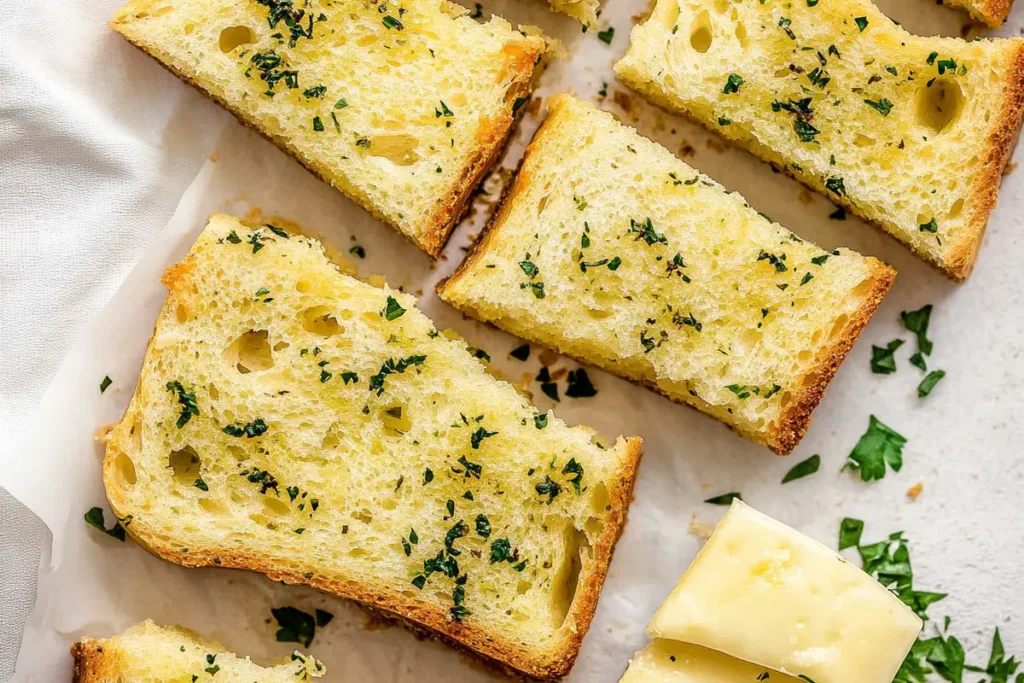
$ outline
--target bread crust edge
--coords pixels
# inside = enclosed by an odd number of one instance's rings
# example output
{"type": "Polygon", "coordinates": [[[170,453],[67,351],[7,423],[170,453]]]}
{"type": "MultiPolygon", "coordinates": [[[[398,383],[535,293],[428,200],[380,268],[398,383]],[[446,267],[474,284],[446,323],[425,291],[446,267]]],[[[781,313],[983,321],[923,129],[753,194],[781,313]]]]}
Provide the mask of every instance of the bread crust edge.
{"type": "Polygon", "coordinates": [[[1002,108],[988,135],[991,144],[985,149],[985,161],[983,170],[976,179],[970,194],[975,211],[970,220],[967,235],[962,242],[951,249],[947,258],[949,275],[959,282],[965,281],[972,271],[975,264],[991,213],[995,207],[1000,189],[1003,173],[1014,151],[1021,128],[1024,111],[1024,40],[1014,39],[1015,51],[1011,57],[1010,80],[1006,85],[1002,108]]]}
{"type": "MultiPolygon", "coordinates": [[[[318,179],[335,189],[379,220],[400,233],[435,260],[439,258],[458,221],[469,207],[470,194],[478,187],[505,147],[505,141],[513,134],[515,119],[513,112],[503,112],[497,117],[490,117],[477,132],[478,145],[468,164],[464,166],[457,181],[453,184],[419,234],[411,234],[379,213],[376,208],[338,187],[322,172],[312,160],[307,160],[301,151],[282,139],[266,133],[240,109],[233,106],[207,89],[196,79],[162,59],[126,29],[129,23],[112,20],[107,25],[168,71],[229,112],[238,122],[254,131],[292,158],[318,179]]],[[[543,44],[524,37],[520,43],[508,44],[519,49],[504,51],[514,65],[516,75],[509,92],[515,91],[517,98],[525,96],[532,91],[531,81],[537,57],[543,52],[543,44]],[[526,45],[533,45],[533,50],[526,49],[526,45]]]]}
{"type": "Polygon", "coordinates": [[[105,680],[114,680],[114,663],[110,654],[103,649],[106,641],[89,638],[84,638],[77,642],[73,643],[70,650],[74,661],[72,683],[101,683],[105,680]]]}

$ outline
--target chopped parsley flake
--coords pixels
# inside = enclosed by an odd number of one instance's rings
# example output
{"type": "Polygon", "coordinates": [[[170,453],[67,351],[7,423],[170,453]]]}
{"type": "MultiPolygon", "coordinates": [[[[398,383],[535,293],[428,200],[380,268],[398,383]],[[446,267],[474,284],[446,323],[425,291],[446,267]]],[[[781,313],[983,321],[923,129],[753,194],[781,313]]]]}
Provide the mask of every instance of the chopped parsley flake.
{"type": "Polygon", "coordinates": [[[862,481],[880,480],[885,476],[887,463],[896,473],[902,468],[902,451],[907,439],[871,415],[868,429],[855,446],[849,455],[845,467],[860,471],[862,481]]]}

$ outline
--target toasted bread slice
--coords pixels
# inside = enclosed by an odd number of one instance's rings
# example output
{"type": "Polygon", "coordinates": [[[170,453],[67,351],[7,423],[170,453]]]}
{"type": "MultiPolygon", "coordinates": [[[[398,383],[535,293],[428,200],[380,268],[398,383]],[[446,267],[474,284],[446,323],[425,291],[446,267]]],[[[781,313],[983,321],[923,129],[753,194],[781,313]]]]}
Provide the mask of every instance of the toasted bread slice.
{"type": "Polygon", "coordinates": [[[300,5],[284,0],[132,0],[117,13],[110,26],[281,147],[314,173],[402,232],[435,258],[440,252],[472,192],[503,147],[517,109],[528,97],[533,69],[544,48],[543,39],[525,36],[498,17],[483,25],[466,16],[466,10],[445,0],[378,0],[311,0],[300,5]]]}
{"type": "Polygon", "coordinates": [[[181,627],[161,627],[148,620],[132,627],[120,635],[104,639],[84,638],[72,646],[72,654],[75,660],[74,683],[141,683],[198,682],[213,681],[217,683],[295,683],[321,677],[325,671],[323,664],[311,657],[296,651],[288,663],[269,668],[259,666],[246,657],[240,658],[215,641],[209,640],[181,627]]]}
{"type": "Polygon", "coordinates": [[[755,683],[762,680],[771,683],[801,683],[801,679],[730,657],[725,654],[690,644],[661,639],[656,639],[641,650],[631,659],[628,669],[618,683],[755,683]]]}
{"type": "Polygon", "coordinates": [[[439,285],[439,296],[462,311],[522,337],[636,381],[721,420],[745,436],[781,454],[790,453],[806,431],[812,411],[842,360],[893,282],[895,272],[883,263],[847,250],[825,252],[757,213],[745,202],[611,116],[571,96],[553,97],[549,116],[530,145],[512,189],[491,225],[453,276],[439,285]]]}
{"type": "Polygon", "coordinates": [[[602,446],[590,431],[539,412],[508,384],[493,378],[460,341],[446,339],[416,307],[412,295],[370,286],[336,271],[317,241],[267,225],[250,229],[231,216],[214,215],[185,260],[164,275],[170,293],[158,320],[130,406],[108,440],[103,479],[112,508],[131,536],[160,557],[187,566],[222,566],[254,570],[286,583],[301,583],[381,609],[518,672],[543,679],[567,674],[591,621],[616,539],[624,524],[640,453],[639,438],[602,446]]]}
{"type": "Polygon", "coordinates": [[[970,275],[1020,125],[1024,100],[1024,39],[964,41],[959,39],[913,36],[891,21],[867,0],[719,3],[712,0],[659,0],[650,19],[632,30],[630,49],[615,68],[619,79],[665,107],[685,114],[770,162],[847,209],[882,227],[958,282],[970,275]]]}
{"type": "Polygon", "coordinates": [[[965,8],[973,18],[994,28],[1001,26],[1007,19],[1013,4],[1013,0],[944,0],[943,4],[965,8]]]}

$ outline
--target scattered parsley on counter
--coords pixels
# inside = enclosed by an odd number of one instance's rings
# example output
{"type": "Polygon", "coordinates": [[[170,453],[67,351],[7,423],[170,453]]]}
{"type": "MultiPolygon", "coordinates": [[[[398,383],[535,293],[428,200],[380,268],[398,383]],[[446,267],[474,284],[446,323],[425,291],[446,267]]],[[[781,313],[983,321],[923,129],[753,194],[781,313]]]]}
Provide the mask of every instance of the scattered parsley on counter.
{"type": "Polygon", "coordinates": [[[597,35],[600,40],[606,44],[610,45],[614,37],[615,32],[615,28],[613,26],[609,26],[607,30],[598,32],[597,35]]]}
{"type": "Polygon", "coordinates": [[[839,535],[839,550],[859,546],[864,526],[864,521],[852,518],[845,518],[841,521],[839,535]]]}
{"type": "Polygon", "coordinates": [[[738,492],[730,492],[707,499],[702,502],[715,505],[731,505],[734,500],[743,500],[741,494],[738,492]]]}
{"type": "Polygon", "coordinates": [[[578,368],[577,370],[568,372],[568,385],[565,391],[565,396],[572,398],[583,398],[596,396],[598,392],[591,382],[586,370],[582,368],[578,368]]]}
{"type": "Polygon", "coordinates": [[[100,388],[101,394],[104,393],[107,388],[112,384],[112,380],[109,376],[105,376],[100,384],[100,388]]]}
{"type": "Polygon", "coordinates": [[[934,370],[927,375],[920,383],[918,386],[917,391],[919,398],[927,397],[938,383],[945,377],[945,371],[941,370],[934,370]]]}
{"type": "Polygon", "coordinates": [[[905,342],[901,339],[895,339],[884,347],[872,346],[871,371],[876,374],[891,374],[897,371],[894,353],[905,342]]]}
{"type": "Polygon", "coordinates": [[[933,346],[932,341],[926,338],[930,322],[930,316],[932,312],[933,306],[929,304],[920,309],[913,311],[905,311],[901,313],[901,320],[905,328],[917,336],[918,351],[926,356],[931,354],[933,346]]]}
{"type": "Polygon", "coordinates": [[[85,521],[92,526],[112,537],[123,542],[125,539],[125,531],[118,520],[110,530],[105,528],[104,511],[98,507],[92,507],[84,516],[85,521]]]}
{"type": "Polygon", "coordinates": [[[524,343],[524,344],[516,348],[509,353],[510,356],[520,361],[525,361],[529,358],[531,349],[528,343],[524,343]]]}
{"type": "Polygon", "coordinates": [[[860,471],[861,478],[864,482],[881,479],[886,475],[886,463],[897,473],[902,467],[902,450],[907,441],[906,438],[896,432],[871,415],[868,428],[849,455],[844,469],[848,467],[860,471]]]}
{"type": "Polygon", "coordinates": [[[272,608],[271,612],[279,627],[276,633],[276,641],[281,642],[297,642],[308,648],[315,637],[317,623],[313,615],[293,607],[287,606],[279,608],[272,608]]]}
{"type": "Polygon", "coordinates": [[[781,483],[784,484],[810,475],[815,473],[820,469],[821,456],[816,454],[792,467],[784,477],[781,483]]]}

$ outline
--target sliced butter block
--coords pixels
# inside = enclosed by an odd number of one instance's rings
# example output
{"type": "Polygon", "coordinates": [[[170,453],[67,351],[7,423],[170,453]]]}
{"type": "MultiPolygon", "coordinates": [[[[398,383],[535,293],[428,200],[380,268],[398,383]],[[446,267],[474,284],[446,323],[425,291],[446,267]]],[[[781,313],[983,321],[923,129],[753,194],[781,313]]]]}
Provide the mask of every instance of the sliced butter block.
{"type": "Polygon", "coordinates": [[[633,657],[626,672],[618,683],[756,683],[760,682],[775,683],[800,683],[800,679],[793,677],[701,647],[685,643],[660,639],[650,643],[633,657]]]}
{"type": "Polygon", "coordinates": [[[921,630],[922,622],[909,607],[867,574],[824,545],[737,501],[717,526],[715,531],[647,627],[651,637],[669,639],[698,645],[795,676],[804,676],[818,683],[890,683],[921,630]]]}
{"type": "Polygon", "coordinates": [[[481,25],[463,8],[443,0],[205,0],[133,0],[118,11],[110,26],[282,148],[313,172],[401,232],[434,257],[438,255],[477,184],[501,150],[512,126],[515,111],[527,100],[533,68],[544,48],[543,39],[525,36],[498,16],[481,25]]]}
{"type": "Polygon", "coordinates": [[[72,654],[75,660],[74,681],[80,683],[194,683],[198,681],[217,683],[298,683],[322,677],[326,670],[322,663],[297,651],[284,663],[274,667],[261,667],[246,657],[240,657],[228,651],[218,642],[204,638],[186,629],[174,626],[162,627],[148,620],[132,627],[120,635],[102,639],[87,637],[72,645],[72,654]]]}
{"type": "Polygon", "coordinates": [[[963,280],[970,274],[1020,125],[1024,98],[1024,39],[973,40],[913,36],[890,20],[867,0],[720,2],[716,0],[659,0],[650,19],[632,30],[630,50],[615,66],[619,79],[668,109],[682,112],[774,165],[853,212],[878,225],[954,279],[963,280]]]}
{"type": "Polygon", "coordinates": [[[751,208],[742,197],[725,189],[611,116],[569,95],[551,99],[549,117],[528,148],[520,171],[499,213],[456,273],[438,287],[441,298],[469,314],[519,336],[633,380],[722,420],[741,434],[780,453],[789,453],[801,439],[826,386],[892,283],[895,272],[880,261],[843,249],[827,252],[803,240],[751,208]]]}

